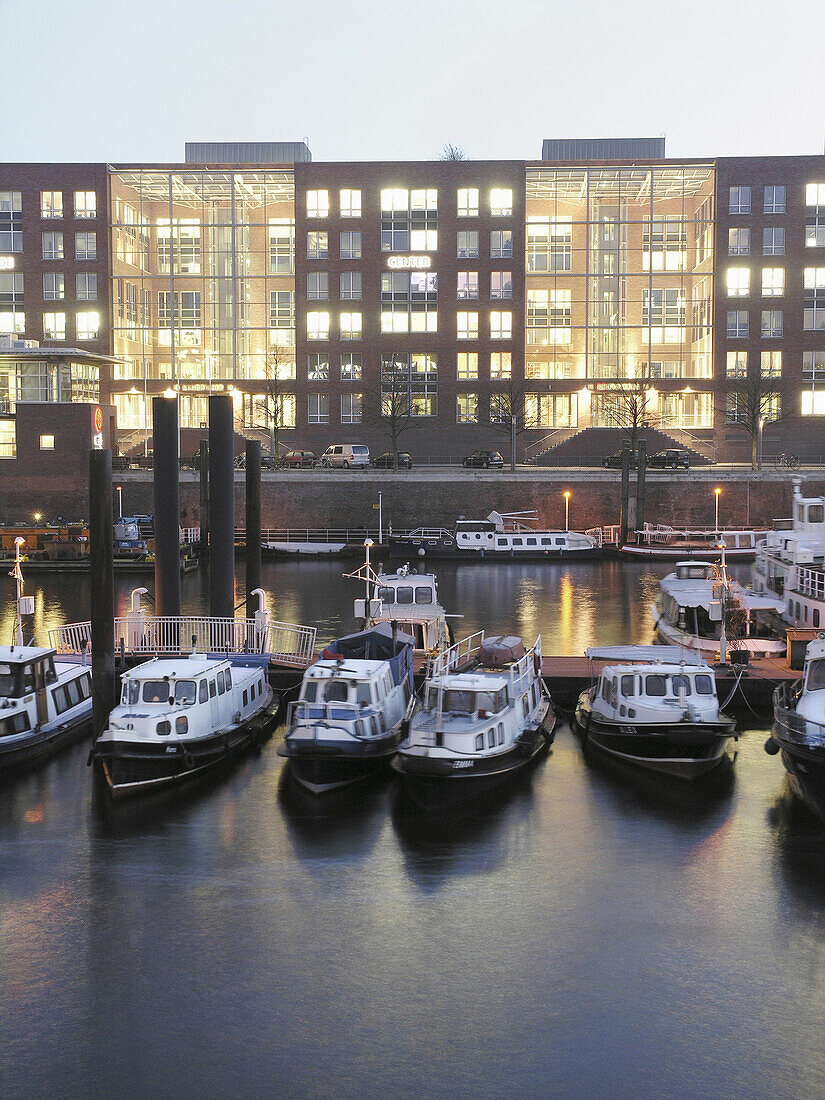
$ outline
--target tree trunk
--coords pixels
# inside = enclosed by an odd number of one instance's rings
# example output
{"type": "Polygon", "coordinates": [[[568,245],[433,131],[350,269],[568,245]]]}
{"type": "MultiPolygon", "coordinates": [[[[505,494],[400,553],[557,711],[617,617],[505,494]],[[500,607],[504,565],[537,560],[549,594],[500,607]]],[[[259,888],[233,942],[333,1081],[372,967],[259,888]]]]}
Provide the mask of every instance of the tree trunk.
{"type": "Polygon", "coordinates": [[[516,467],[516,447],[517,429],[516,418],[511,416],[510,430],[511,456],[511,471],[515,473],[516,467]]]}
{"type": "Polygon", "coordinates": [[[752,451],[752,469],[757,470],[758,448],[758,428],[757,431],[751,433],[752,451]]]}

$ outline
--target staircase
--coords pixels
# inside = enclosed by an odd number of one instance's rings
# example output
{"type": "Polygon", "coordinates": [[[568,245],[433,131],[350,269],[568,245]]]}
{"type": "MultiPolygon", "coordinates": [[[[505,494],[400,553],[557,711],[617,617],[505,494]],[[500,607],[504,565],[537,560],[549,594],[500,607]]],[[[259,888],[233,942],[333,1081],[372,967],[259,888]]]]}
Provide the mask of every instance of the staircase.
{"type": "MultiPolygon", "coordinates": [[[[532,447],[533,456],[527,460],[538,466],[600,466],[604,457],[614,454],[621,450],[623,440],[629,437],[628,430],[621,428],[588,428],[563,430],[545,437],[532,447]]],[[[707,465],[716,461],[712,445],[709,441],[700,440],[681,429],[663,430],[648,428],[639,431],[639,439],[646,439],[648,455],[670,448],[686,449],[690,452],[691,465],[707,465]]]]}

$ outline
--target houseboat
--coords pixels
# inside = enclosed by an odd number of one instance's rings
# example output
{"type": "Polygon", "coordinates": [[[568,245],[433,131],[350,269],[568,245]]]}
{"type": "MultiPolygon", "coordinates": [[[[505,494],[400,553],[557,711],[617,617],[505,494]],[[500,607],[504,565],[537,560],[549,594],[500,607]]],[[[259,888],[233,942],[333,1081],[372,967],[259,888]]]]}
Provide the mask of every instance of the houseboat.
{"type": "Polygon", "coordinates": [[[485,520],[458,519],[454,530],[437,527],[419,527],[406,534],[388,536],[388,548],[391,557],[413,558],[418,557],[472,560],[513,560],[538,561],[566,559],[579,560],[597,558],[602,554],[596,538],[589,534],[566,530],[539,530],[526,521],[534,512],[499,513],[493,510],[485,520]]]}
{"type": "Polygon", "coordinates": [[[754,592],[776,601],[781,608],[781,616],[788,625],[815,630],[825,627],[825,496],[808,497],[802,496],[800,479],[794,479],[792,518],[775,520],[774,529],[759,546],[752,572],[752,585],[754,592]]]}

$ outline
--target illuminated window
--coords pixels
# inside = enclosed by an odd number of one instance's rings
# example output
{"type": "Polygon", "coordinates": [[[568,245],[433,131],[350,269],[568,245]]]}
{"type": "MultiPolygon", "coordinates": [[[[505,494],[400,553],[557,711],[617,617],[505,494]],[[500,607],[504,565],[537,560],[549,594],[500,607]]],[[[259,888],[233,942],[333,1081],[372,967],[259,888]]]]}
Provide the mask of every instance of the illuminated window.
{"type": "Polygon", "coordinates": [[[512,189],[506,188],[492,188],[490,198],[491,216],[508,216],[512,215],[513,209],[513,194],[512,189]]]}
{"type": "Polygon", "coordinates": [[[474,217],[478,216],[479,208],[479,190],[476,188],[465,188],[457,190],[457,217],[474,217]]]}
{"type": "Polygon", "coordinates": [[[784,295],[784,279],[785,275],[784,268],[762,268],[762,296],[780,296],[784,295]]]}
{"type": "Polygon", "coordinates": [[[491,339],[512,339],[512,313],[509,311],[491,311],[490,316],[490,333],[491,339]]]}
{"type": "Polygon", "coordinates": [[[644,218],[643,242],[646,247],[643,256],[643,270],[666,271],[679,271],[687,268],[687,228],[684,218],[680,215],[663,215],[652,219],[644,218]]]}
{"type": "Polygon", "coordinates": [[[325,393],[311,393],[307,395],[308,403],[308,424],[324,424],[329,423],[329,395],[325,393]]]}
{"type": "Polygon", "coordinates": [[[99,313],[96,311],[81,311],[76,314],[76,335],[78,340],[90,340],[97,339],[99,331],[99,313]]]}
{"type": "Polygon", "coordinates": [[[784,255],[785,251],[785,230],[781,227],[768,227],[763,229],[763,255],[784,255]]]}
{"type": "Polygon", "coordinates": [[[340,216],[344,217],[361,218],[362,199],[361,191],[352,189],[341,189],[339,193],[340,216]]]}
{"type": "Polygon", "coordinates": [[[63,259],[64,255],[63,236],[62,232],[51,231],[42,233],[42,258],[47,260],[52,259],[63,259]]]}
{"type": "Polygon", "coordinates": [[[341,340],[360,340],[362,336],[362,314],[359,312],[346,312],[340,314],[340,336],[341,340]]]}
{"type": "Polygon", "coordinates": [[[457,354],[457,376],[458,380],[474,379],[478,378],[478,352],[461,352],[457,354]]]}
{"type": "Polygon", "coordinates": [[[328,381],[330,376],[329,354],[325,353],[310,353],[308,356],[308,381],[328,381]]]}
{"type": "MultiPolygon", "coordinates": [[[[200,343],[201,333],[195,331],[201,328],[201,291],[174,292],[162,291],[158,293],[158,328],[171,330],[174,316],[174,327],[180,333],[186,334],[186,342],[200,343]]],[[[168,346],[171,342],[171,331],[159,335],[160,342],[168,346]]]]}
{"type": "Polygon", "coordinates": [[[477,299],[479,295],[478,271],[460,271],[457,275],[457,299],[477,299]]]}
{"type": "Polygon", "coordinates": [[[87,218],[95,218],[97,215],[96,191],[74,191],[74,213],[76,219],[87,218]]]}
{"type": "MultiPolygon", "coordinates": [[[[736,423],[747,426],[752,423],[754,410],[752,406],[752,395],[746,392],[734,392],[726,394],[726,403],[725,418],[727,423],[736,423]]],[[[767,423],[780,419],[781,413],[781,398],[779,393],[764,393],[759,398],[758,415],[764,418],[767,423]]]]}
{"type": "Polygon", "coordinates": [[[491,299],[512,299],[513,295],[512,272],[508,271],[495,271],[491,273],[491,286],[490,295],[491,299]]]}
{"type": "Polygon", "coordinates": [[[805,330],[825,329],[825,268],[819,268],[805,268],[803,283],[804,319],[803,326],[805,330]]]}
{"type": "Polygon", "coordinates": [[[345,231],[340,233],[340,257],[343,259],[360,259],[362,254],[361,247],[361,231],[345,231]]]}
{"type": "Polygon", "coordinates": [[[728,251],[729,255],[749,255],[750,251],[750,228],[745,227],[729,228],[729,238],[728,251]]]}
{"type": "Polygon", "coordinates": [[[457,339],[478,339],[478,312],[457,312],[457,339]]]}
{"type": "Polygon", "coordinates": [[[490,254],[491,258],[512,258],[513,253],[512,246],[512,230],[497,230],[491,231],[490,238],[491,242],[490,249],[490,254]]]}
{"type": "Polygon", "coordinates": [[[745,310],[733,310],[727,312],[727,327],[726,331],[729,338],[748,338],[749,326],[748,312],[745,310]]]}
{"type": "Polygon", "coordinates": [[[382,355],[381,372],[381,416],[409,415],[413,417],[431,417],[437,415],[437,361],[435,356],[427,353],[386,353],[382,355]]]}
{"type": "Polygon", "coordinates": [[[825,247],[825,184],[808,184],[806,188],[806,220],[805,241],[806,247],[825,247]]]}
{"type": "Polygon", "coordinates": [[[490,379],[510,379],[512,374],[511,361],[511,352],[507,351],[505,352],[492,352],[490,356],[490,379]]]}
{"type": "Polygon", "coordinates": [[[55,446],[55,437],[51,434],[40,434],[40,450],[54,450],[55,446]]]}
{"type": "Polygon", "coordinates": [[[477,230],[471,230],[467,231],[458,231],[457,236],[457,258],[464,259],[478,258],[479,254],[479,235],[477,230]]]}
{"type": "Polygon", "coordinates": [[[25,332],[24,295],[24,277],[22,273],[12,272],[0,272],[0,333],[7,334],[21,334],[25,332]]]}
{"type": "Polygon", "coordinates": [[[764,338],[775,338],[782,337],[783,333],[783,310],[763,310],[761,316],[761,336],[764,338]]]}
{"type": "Polygon", "coordinates": [[[749,186],[736,186],[729,189],[729,213],[734,214],[749,214],[751,211],[751,190],[749,186]]]}
{"type": "Polygon", "coordinates": [[[76,276],[76,300],[81,301],[85,300],[90,301],[97,300],[97,273],[78,273],[76,276]]]}
{"type": "Polygon", "coordinates": [[[572,340],[572,290],[528,289],[527,296],[526,338],[529,344],[545,345],[550,344],[570,344],[572,340]]]}
{"type": "Polygon", "coordinates": [[[14,420],[0,420],[0,459],[14,459],[16,456],[16,428],[14,420]]]}
{"type": "Polygon", "coordinates": [[[340,362],[341,381],[353,381],[362,379],[362,358],[360,352],[342,352],[340,362]]]}
{"type": "Polygon", "coordinates": [[[326,218],[329,214],[329,192],[326,190],[311,190],[306,193],[307,207],[307,218],[326,218]]]}
{"type": "Polygon", "coordinates": [[[433,189],[382,189],[381,194],[382,220],[381,225],[381,248],[383,252],[408,251],[419,252],[437,250],[437,190],[433,189]]]}
{"type": "Polygon", "coordinates": [[[296,424],[296,398],[294,393],[257,394],[244,393],[242,403],[242,426],[269,430],[276,425],[281,428],[294,428],[296,424]]]}
{"type": "Polygon", "coordinates": [[[749,293],[749,286],[750,272],[749,268],[729,267],[726,273],[726,281],[727,293],[729,297],[742,296],[747,296],[749,293]]]}
{"type": "Polygon", "coordinates": [[[62,191],[40,191],[41,203],[41,218],[45,219],[52,218],[63,218],[63,196],[62,191]]]}
{"type": "Polygon", "coordinates": [[[286,346],[295,345],[295,324],[294,297],[292,291],[270,291],[270,345],[286,346]]]}
{"type": "Polygon", "coordinates": [[[761,377],[778,378],[782,376],[782,351],[762,351],[760,358],[760,373],[761,377]]]}
{"type": "Polygon", "coordinates": [[[802,373],[803,379],[810,382],[810,386],[806,387],[801,394],[802,403],[801,411],[803,415],[825,416],[825,351],[805,351],[803,355],[803,366],[802,373]]]}
{"type": "Polygon", "coordinates": [[[291,274],[294,269],[294,223],[288,219],[271,219],[269,225],[269,248],[270,264],[269,269],[271,274],[291,274]]]}
{"type": "MultiPolygon", "coordinates": [[[[527,225],[527,272],[546,273],[572,271],[572,220],[571,216],[546,217],[530,216],[527,225]]],[[[612,256],[602,258],[612,260],[612,256]]],[[[605,269],[605,273],[611,273],[605,269]]]]}
{"type": "Polygon", "coordinates": [[[66,336],[66,316],[65,312],[43,313],[43,324],[44,338],[48,340],[65,340],[66,336]]]}
{"type": "Polygon", "coordinates": [[[329,340],[330,316],[329,312],[307,312],[307,339],[312,340],[329,340]]]}
{"type": "Polygon", "coordinates": [[[422,332],[437,332],[437,273],[428,271],[416,272],[393,271],[381,273],[381,329],[383,333],[422,332]]]}
{"type": "Polygon", "coordinates": [[[726,355],[726,377],[747,377],[747,369],[748,353],[745,351],[728,351],[726,355]]]}
{"type": "Polygon", "coordinates": [[[328,233],[325,231],[311,231],[307,233],[307,259],[327,259],[329,251],[328,244],[328,233]]]}
{"type": "MultiPolygon", "coordinates": [[[[172,219],[156,219],[158,273],[164,274],[199,274],[201,270],[201,226],[196,219],[172,219]]],[[[83,235],[77,234],[78,242],[83,235]]]]}
{"type": "Polygon", "coordinates": [[[525,421],[527,426],[536,428],[555,427],[575,427],[577,423],[577,396],[572,394],[528,393],[525,396],[525,421]]]}
{"type": "Polygon", "coordinates": [[[469,393],[460,393],[456,395],[456,423],[478,423],[478,394],[473,392],[469,393]]]}
{"type": "Polygon", "coordinates": [[[23,251],[22,238],[22,218],[21,191],[0,191],[0,253],[17,253],[23,251]]]}
{"type": "Polygon", "coordinates": [[[97,255],[96,248],[96,232],[92,231],[84,231],[75,234],[75,257],[79,260],[91,260],[96,259],[97,255]]]}
{"type": "MultiPolygon", "coordinates": [[[[825,416],[825,386],[819,388],[814,384],[809,388],[803,389],[801,393],[801,415],[806,416],[825,416]]],[[[4,456],[0,452],[0,458],[4,456]]]]}
{"type": "Polygon", "coordinates": [[[802,374],[803,379],[814,381],[821,381],[825,382],[825,351],[803,351],[802,374]]]}
{"type": "Polygon", "coordinates": [[[363,396],[359,393],[346,393],[341,395],[341,424],[354,424],[362,422],[362,412],[363,396]]]}
{"type": "Polygon", "coordinates": [[[307,272],[307,300],[328,300],[329,295],[328,290],[328,272],[307,272]]]}
{"type": "Polygon", "coordinates": [[[785,213],[786,207],[786,190],[784,185],[766,185],[764,188],[764,198],[763,209],[764,213],[769,213],[778,214],[785,213]]]}
{"type": "Polygon", "coordinates": [[[362,300],[362,276],[360,272],[341,272],[339,282],[339,294],[340,300],[362,300]]]}

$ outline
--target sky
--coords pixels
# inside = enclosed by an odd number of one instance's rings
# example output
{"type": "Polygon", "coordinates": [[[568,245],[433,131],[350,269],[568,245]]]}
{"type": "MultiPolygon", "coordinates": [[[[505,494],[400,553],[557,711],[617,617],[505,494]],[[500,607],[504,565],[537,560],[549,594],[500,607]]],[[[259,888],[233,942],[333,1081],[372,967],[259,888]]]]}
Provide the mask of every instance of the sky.
{"type": "Polygon", "coordinates": [[[314,161],[435,159],[446,142],[461,146],[470,159],[539,159],[543,137],[666,136],[668,156],[822,154],[825,140],[825,79],[820,44],[825,36],[825,3],[805,0],[564,0],[129,0],[35,0],[15,4],[5,0],[3,11],[5,109],[0,127],[0,158],[6,161],[182,162],[185,141],[308,141],[314,161]]]}

